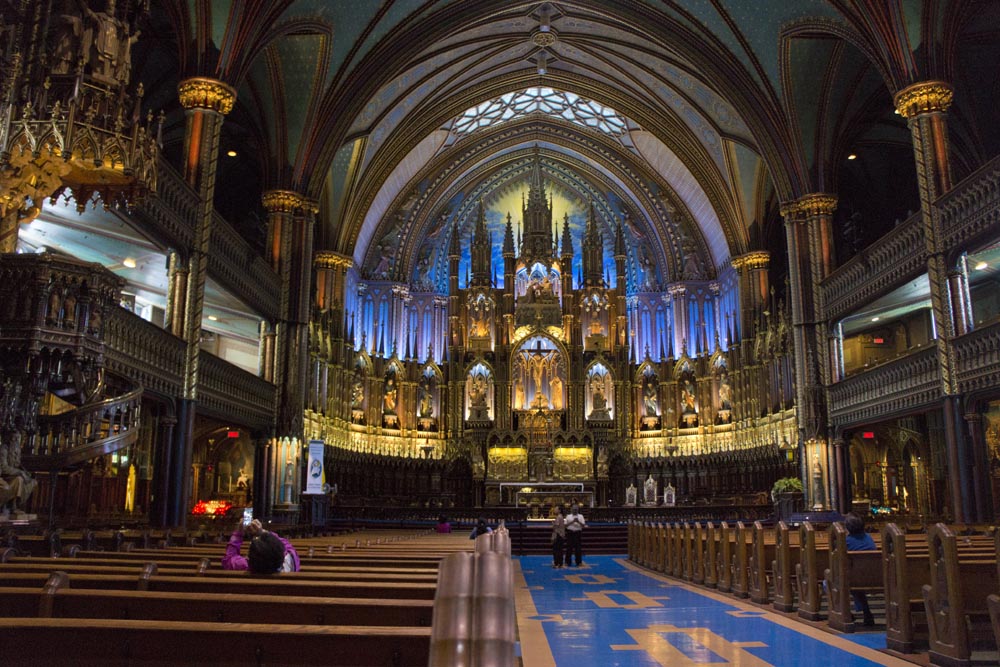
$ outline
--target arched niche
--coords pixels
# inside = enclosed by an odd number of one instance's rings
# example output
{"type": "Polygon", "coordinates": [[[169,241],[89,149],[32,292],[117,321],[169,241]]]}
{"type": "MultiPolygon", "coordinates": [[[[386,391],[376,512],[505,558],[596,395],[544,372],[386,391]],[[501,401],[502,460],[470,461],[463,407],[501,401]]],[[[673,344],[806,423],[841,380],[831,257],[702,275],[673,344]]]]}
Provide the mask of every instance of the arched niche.
{"type": "Polygon", "coordinates": [[[568,378],[565,355],[560,345],[550,337],[538,333],[528,337],[520,344],[512,356],[511,365],[512,391],[512,405],[514,410],[564,410],[566,405],[566,389],[568,378]]]}

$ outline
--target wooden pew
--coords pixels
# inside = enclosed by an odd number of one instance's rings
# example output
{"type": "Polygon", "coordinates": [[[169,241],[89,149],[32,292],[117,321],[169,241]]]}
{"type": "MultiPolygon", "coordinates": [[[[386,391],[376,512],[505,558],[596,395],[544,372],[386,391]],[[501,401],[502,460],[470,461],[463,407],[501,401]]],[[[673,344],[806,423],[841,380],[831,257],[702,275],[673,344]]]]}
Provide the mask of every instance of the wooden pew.
{"type": "Polygon", "coordinates": [[[730,527],[727,522],[723,521],[720,525],[719,546],[717,556],[717,589],[721,592],[730,592],[732,589],[732,571],[731,564],[733,549],[735,538],[734,532],[730,527]]]}
{"type": "Polygon", "coordinates": [[[705,581],[706,532],[701,523],[697,522],[692,527],[693,532],[692,539],[691,581],[696,584],[702,585],[705,581]]]}
{"type": "Polygon", "coordinates": [[[731,579],[731,593],[735,596],[741,598],[749,598],[749,554],[752,536],[751,531],[742,521],[737,521],[735,540],[734,539],[731,567],[732,572],[731,579]]]}
{"type": "Polygon", "coordinates": [[[695,554],[695,546],[694,548],[695,535],[694,526],[686,521],[683,525],[683,535],[684,561],[683,578],[690,582],[694,580],[695,554]]]}
{"type": "Polygon", "coordinates": [[[337,598],[272,595],[225,594],[79,589],[70,588],[73,577],[57,573],[47,580],[43,588],[0,588],[0,617],[112,618],[205,622],[303,624],[333,624],[348,620],[354,625],[430,627],[433,601],[427,600],[337,598]]]}
{"type": "Polygon", "coordinates": [[[776,528],[775,537],[775,558],[772,564],[772,570],[774,578],[774,596],[773,607],[777,610],[785,612],[794,611],[794,563],[799,561],[799,531],[791,531],[785,521],[779,521],[776,528]]]}
{"type": "Polygon", "coordinates": [[[654,538],[656,546],[655,553],[655,561],[653,565],[653,569],[660,572],[664,572],[666,568],[666,560],[668,556],[668,544],[666,536],[667,534],[666,528],[663,522],[658,522],[655,526],[655,536],[654,538]]]}
{"type": "Polygon", "coordinates": [[[769,579],[773,578],[773,563],[775,556],[775,537],[773,529],[765,528],[760,521],[755,521],[752,528],[751,541],[751,548],[748,554],[748,590],[751,601],[760,604],[768,604],[770,600],[770,594],[769,579]]]}
{"type": "Polygon", "coordinates": [[[829,567],[827,536],[825,532],[818,531],[807,521],[802,523],[799,529],[800,559],[795,569],[798,589],[798,616],[812,621],[821,620],[822,590],[822,582],[825,570],[829,567]]]}
{"type": "Polygon", "coordinates": [[[41,618],[2,618],[0,622],[0,645],[4,646],[4,663],[6,667],[46,665],[64,665],[76,667],[96,667],[110,665],[141,664],[145,666],[187,664],[236,666],[254,664],[315,665],[319,656],[324,665],[346,666],[375,665],[425,665],[429,659],[430,628],[296,625],[228,623],[201,623],[171,621],[41,618]]]}
{"type": "Polygon", "coordinates": [[[706,525],[705,532],[705,551],[703,559],[704,567],[704,585],[711,588],[716,588],[718,584],[717,554],[719,539],[719,531],[713,522],[709,521],[706,525]]]}
{"type": "Polygon", "coordinates": [[[943,524],[937,524],[928,531],[930,570],[930,583],[923,585],[922,591],[929,630],[930,659],[932,664],[950,667],[967,667],[972,664],[971,656],[974,644],[984,635],[985,623],[990,618],[986,597],[1000,588],[996,557],[990,558],[960,559],[955,533],[943,524]]]}
{"type": "Polygon", "coordinates": [[[685,532],[683,524],[679,522],[674,522],[673,527],[673,565],[671,574],[678,579],[683,578],[685,566],[685,546],[684,542],[685,532]]]}
{"type": "Polygon", "coordinates": [[[854,632],[855,628],[852,611],[852,590],[882,593],[884,589],[882,558],[882,550],[848,552],[846,540],[848,533],[843,523],[833,523],[830,529],[829,567],[825,571],[825,577],[828,583],[830,605],[829,603],[828,624],[838,631],[849,633],[854,632]]]}

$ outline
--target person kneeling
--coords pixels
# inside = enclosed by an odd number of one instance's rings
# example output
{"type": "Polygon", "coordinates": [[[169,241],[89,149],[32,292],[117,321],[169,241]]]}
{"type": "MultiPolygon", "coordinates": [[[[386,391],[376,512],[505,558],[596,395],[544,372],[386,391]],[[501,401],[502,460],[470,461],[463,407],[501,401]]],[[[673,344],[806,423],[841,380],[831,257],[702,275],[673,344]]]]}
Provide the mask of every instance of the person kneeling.
{"type": "Polygon", "coordinates": [[[254,574],[270,574],[278,572],[294,572],[300,570],[300,558],[289,541],[270,531],[265,530],[259,520],[255,519],[246,528],[246,533],[251,539],[247,557],[243,557],[240,553],[244,536],[244,528],[239,526],[233,531],[226,548],[226,552],[222,559],[222,569],[227,570],[247,570],[254,574]]]}

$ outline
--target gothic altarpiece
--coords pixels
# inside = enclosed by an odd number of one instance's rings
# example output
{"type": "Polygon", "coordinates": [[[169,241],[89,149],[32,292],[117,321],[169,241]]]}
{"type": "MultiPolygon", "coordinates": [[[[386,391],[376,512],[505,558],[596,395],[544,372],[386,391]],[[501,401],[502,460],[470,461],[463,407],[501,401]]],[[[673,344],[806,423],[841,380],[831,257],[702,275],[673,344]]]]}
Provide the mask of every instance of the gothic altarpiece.
{"type": "MultiPolygon", "coordinates": [[[[679,504],[687,498],[753,492],[770,478],[794,473],[777,443],[796,442],[787,315],[772,303],[769,322],[761,314],[767,295],[746,302],[752,331],[740,332],[740,290],[760,280],[748,274],[767,265],[735,262],[710,282],[693,259],[674,261],[681,269],[658,268],[634,226],[598,213],[592,200],[580,221],[556,220],[537,153],[528,168],[528,186],[518,222],[508,213],[496,244],[481,200],[468,211],[472,230],[465,234],[455,218],[446,252],[418,249],[412,282],[384,280],[398,276],[387,253],[374,254],[368,280],[349,271],[345,294],[356,300],[346,306],[342,370],[328,373],[344,392],[328,391],[327,414],[307,414],[311,435],[335,446],[328,470],[341,489],[365,495],[366,486],[337,471],[378,469],[374,485],[383,498],[443,497],[457,505],[525,505],[544,514],[553,503],[575,500],[598,504],[624,505],[626,486],[637,485],[658,502],[669,488],[679,504]],[[444,266],[447,259],[447,299],[441,295],[443,284],[430,279],[430,266],[444,266]]],[[[405,228],[395,227],[380,246],[397,242],[405,228]]],[[[693,253],[690,237],[681,233],[685,248],[693,253]]],[[[431,236],[445,232],[440,221],[431,236]]]]}

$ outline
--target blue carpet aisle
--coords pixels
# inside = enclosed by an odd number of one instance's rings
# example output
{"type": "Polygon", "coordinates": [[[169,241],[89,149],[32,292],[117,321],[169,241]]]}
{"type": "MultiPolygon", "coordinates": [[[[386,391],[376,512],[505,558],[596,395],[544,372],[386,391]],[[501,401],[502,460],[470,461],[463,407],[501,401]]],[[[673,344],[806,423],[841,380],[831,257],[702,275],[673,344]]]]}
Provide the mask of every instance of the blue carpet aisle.
{"type": "Polygon", "coordinates": [[[885,644],[884,633],[868,633],[854,637],[830,634],[739,601],[655,575],[631,566],[623,557],[592,556],[582,568],[552,569],[550,557],[527,556],[519,559],[521,574],[515,584],[518,589],[518,621],[524,667],[635,666],[762,667],[766,666],[855,667],[878,665],[912,666],[868,647],[885,644]]]}

